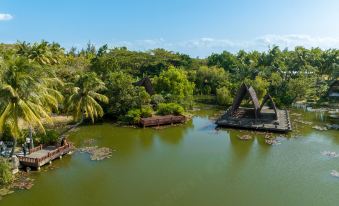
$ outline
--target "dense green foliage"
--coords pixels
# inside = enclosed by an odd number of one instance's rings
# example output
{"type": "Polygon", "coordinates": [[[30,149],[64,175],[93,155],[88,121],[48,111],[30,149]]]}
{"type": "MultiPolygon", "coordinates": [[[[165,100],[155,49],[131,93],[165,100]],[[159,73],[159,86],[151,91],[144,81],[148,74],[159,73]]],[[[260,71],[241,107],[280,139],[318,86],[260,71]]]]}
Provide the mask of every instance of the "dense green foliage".
{"type": "Polygon", "coordinates": [[[182,114],[184,110],[193,107],[193,94],[205,94],[216,95],[217,103],[221,105],[229,105],[242,82],[252,85],[256,90],[260,100],[268,91],[275,100],[278,106],[290,106],[293,102],[301,100],[318,101],[325,95],[330,81],[339,77],[339,49],[322,50],[318,48],[306,49],[302,47],[297,47],[293,50],[282,50],[278,47],[273,47],[265,52],[254,51],[250,52],[240,51],[236,54],[225,51],[219,54],[214,54],[204,59],[192,58],[185,54],[175,53],[161,49],[157,49],[144,52],[136,51],[129,51],[126,47],[109,49],[106,44],[98,49],[89,43],[86,48],[79,51],[74,47],[67,51],[58,44],[43,41],[39,43],[30,44],[25,42],[10,45],[0,44],[0,132],[16,138],[21,138],[25,135],[22,131],[28,129],[44,131],[43,123],[50,120],[51,113],[65,113],[72,114],[76,120],[89,119],[93,122],[105,114],[114,119],[127,118],[129,122],[135,122],[144,116],[149,116],[152,112],[150,105],[156,106],[158,114],[182,114]],[[150,96],[143,87],[134,86],[133,83],[146,76],[150,78],[157,94],[150,96]]]}
{"type": "Polygon", "coordinates": [[[14,179],[14,177],[11,171],[11,167],[9,162],[5,159],[0,157],[0,185],[3,185],[11,183],[14,179]]]}
{"type": "Polygon", "coordinates": [[[135,124],[139,123],[141,118],[144,118],[151,117],[153,113],[153,111],[151,107],[144,107],[140,109],[136,108],[129,110],[126,115],[122,117],[122,119],[123,121],[131,124],[135,124]]]}
{"type": "Polygon", "coordinates": [[[230,85],[229,84],[229,74],[222,68],[217,67],[213,66],[213,67],[202,66],[196,71],[194,80],[196,87],[196,93],[201,94],[216,94],[216,90],[221,87],[230,85]]]}
{"type": "Polygon", "coordinates": [[[207,58],[207,65],[221,67],[226,71],[230,73],[229,84],[229,88],[234,95],[235,90],[243,81],[253,86],[258,92],[261,99],[267,90],[272,95],[280,106],[288,106],[296,100],[307,100],[312,99],[316,101],[326,94],[327,87],[330,80],[338,78],[339,66],[339,50],[334,49],[326,50],[325,51],[318,48],[306,49],[302,47],[297,47],[293,50],[280,50],[279,47],[273,47],[267,52],[260,53],[256,51],[250,52],[240,51],[236,54],[232,54],[226,51],[220,54],[213,54],[207,58]]]}
{"type": "Polygon", "coordinates": [[[216,99],[218,104],[224,106],[230,105],[232,103],[233,99],[230,92],[228,88],[224,86],[225,87],[218,88],[216,92],[216,99]]]}
{"type": "Polygon", "coordinates": [[[59,134],[59,133],[53,130],[47,130],[45,134],[41,134],[39,138],[39,143],[45,145],[53,145],[57,143],[58,142],[59,134]]]}
{"type": "Polygon", "coordinates": [[[184,112],[184,108],[178,104],[176,103],[160,103],[158,106],[157,110],[157,114],[162,115],[171,115],[169,114],[176,115],[182,115],[184,112]]]}
{"type": "Polygon", "coordinates": [[[175,68],[176,67],[169,67],[169,69],[162,72],[161,72],[159,76],[154,78],[154,83],[156,91],[161,94],[165,99],[168,102],[175,102],[182,105],[187,108],[191,106],[192,106],[193,101],[193,97],[194,83],[190,82],[187,77],[186,73],[184,70],[175,68]]]}
{"type": "Polygon", "coordinates": [[[108,103],[108,97],[97,92],[101,91],[106,89],[104,82],[93,72],[87,72],[89,73],[82,74],[76,77],[74,85],[71,89],[71,93],[66,103],[69,112],[72,112],[73,116],[75,120],[83,120],[83,118],[90,118],[93,123],[95,119],[104,115],[104,112],[101,106],[97,101],[103,102],[104,103],[108,103]]]}

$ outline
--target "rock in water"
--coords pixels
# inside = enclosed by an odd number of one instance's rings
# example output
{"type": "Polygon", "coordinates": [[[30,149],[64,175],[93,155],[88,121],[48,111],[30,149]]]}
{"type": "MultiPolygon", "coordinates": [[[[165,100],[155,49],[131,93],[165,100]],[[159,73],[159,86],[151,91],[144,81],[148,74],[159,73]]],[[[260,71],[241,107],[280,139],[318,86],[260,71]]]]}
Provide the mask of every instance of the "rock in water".
{"type": "Polygon", "coordinates": [[[339,172],[335,170],[332,170],[331,173],[332,176],[335,177],[339,177],[339,172]]]}
{"type": "Polygon", "coordinates": [[[13,191],[8,188],[1,188],[0,191],[0,199],[1,201],[2,197],[13,193],[15,191],[13,191]]]}
{"type": "Polygon", "coordinates": [[[296,119],[295,122],[307,125],[312,125],[312,122],[300,120],[296,119]]]}
{"type": "Polygon", "coordinates": [[[103,148],[99,148],[94,151],[91,155],[91,160],[102,160],[106,158],[110,158],[112,153],[112,150],[110,148],[102,147],[103,148]]]}
{"type": "Polygon", "coordinates": [[[11,188],[15,189],[24,190],[28,190],[32,188],[34,184],[34,179],[31,179],[27,173],[20,172],[20,174],[19,174],[11,185],[11,188]]]}
{"type": "Polygon", "coordinates": [[[90,154],[91,161],[92,160],[102,160],[108,158],[110,158],[112,153],[112,149],[106,147],[102,147],[100,148],[97,146],[93,146],[89,147],[85,147],[78,150],[81,152],[85,152],[89,154],[90,154]]]}
{"type": "Polygon", "coordinates": [[[90,146],[94,145],[96,141],[95,139],[86,139],[85,141],[84,139],[84,144],[90,146]]]}
{"type": "Polygon", "coordinates": [[[328,124],[326,125],[327,129],[334,129],[339,130],[339,125],[337,124],[328,124]]]}
{"type": "Polygon", "coordinates": [[[331,157],[335,157],[333,158],[338,157],[339,157],[339,155],[335,152],[327,151],[323,151],[321,154],[325,156],[331,157]]]}
{"type": "Polygon", "coordinates": [[[269,145],[277,145],[281,143],[277,140],[275,139],[265,139],[265,143],[269,145]]]}
{"type": "Polygon", "coordinates": [[[252,136],[248,135],[241,135],[243,136],[239,136],[237,137],[241,140],[245,140],[245,141],[253,139],[252,138],[252,136]]]}
{"type": "Polygon", "coordinates": [[[327,129],[327,127],[324,127],[316,125],[311,128],[321,131],[326,131],[327,129]]]}

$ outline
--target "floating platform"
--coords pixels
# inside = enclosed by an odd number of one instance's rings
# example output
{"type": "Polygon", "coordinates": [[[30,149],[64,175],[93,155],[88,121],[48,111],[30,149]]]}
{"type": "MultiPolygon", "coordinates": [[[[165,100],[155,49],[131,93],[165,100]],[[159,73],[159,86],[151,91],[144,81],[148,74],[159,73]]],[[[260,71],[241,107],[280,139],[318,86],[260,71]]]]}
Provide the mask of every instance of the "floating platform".
{"type": "Polygon", "coordinates": [[[60,158],[64,155],[70,152],[73,146],[69,143],[66,144],[66,145],[58,147],[54,146],[43,147],[42,145],[41,145],[30,150],[29,154],[25,156],[18,156],[19,161],[21,165],[28,167],[33,167],[38,169],[39,170],[41,166],[42,166],[48,163],[52,163],[50,162],[55,159],[60,158]]]}
{"type": "Polygon", "coordinates": [[[230,112],[231,107],[228,111],[216,121],[216,124],[221,127],[226,127],[243,129],[256,130],[271,132],[288,133],[286,132],[292,131],[292,129],[288,111],[286,110],[281,110],[277,109],[275,112],[273,109],[263,108],[260,113],[259,117],[255,118],[254,113],[252,108],[239,108],[237,112],[235,113],[230,112]]]}
{"type": "Polygon", "coordinates": [[[186,121],[186,117],[182,115],[166,115],[164,116],[156,116],[145,118],[141,118],[140,123],[141,126],[144,127],[156,126],[174,124],[183,123],[186,121]]]}

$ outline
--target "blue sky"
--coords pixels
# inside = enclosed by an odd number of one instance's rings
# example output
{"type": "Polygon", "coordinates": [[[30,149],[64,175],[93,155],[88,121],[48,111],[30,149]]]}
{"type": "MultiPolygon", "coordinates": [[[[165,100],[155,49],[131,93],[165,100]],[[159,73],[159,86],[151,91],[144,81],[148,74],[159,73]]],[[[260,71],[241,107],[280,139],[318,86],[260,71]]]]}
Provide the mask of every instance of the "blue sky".
{"type": "Polygon", "coordinates": [[[125,46],[134,50],[145,50],[160,47],[175,51],[187,53],[193,56],[206,56],[213,52],[228,50],[234,52],[240,49],[251,50],[265,50],[271,45],[275,45],[292,48],[297,45],[302,45],[306,47],[339,48],[339,0],[217,0],[113,0],[5,0],[0,0],[0,41],[7,43],[22,41],[34,42],[42,39],[59,42],[66,48],[73,46],[80,48],[85,46],[88,40],[98,46],[106,43],[110,46],[125,46]]]}

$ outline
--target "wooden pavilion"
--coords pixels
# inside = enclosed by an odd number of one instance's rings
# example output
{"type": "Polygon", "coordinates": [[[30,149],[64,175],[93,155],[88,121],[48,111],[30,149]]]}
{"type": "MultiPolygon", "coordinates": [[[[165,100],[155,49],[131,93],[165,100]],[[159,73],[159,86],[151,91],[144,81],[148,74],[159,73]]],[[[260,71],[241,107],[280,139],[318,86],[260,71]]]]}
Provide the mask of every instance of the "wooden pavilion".
{"type": "Polygon", "coordinates": [[[249,87],[244,83],[239,89],[231,107],[227,110],[225,114],[217,120],[216,124],[219,126],[239,128],[257,130],[261,130],[273,132],[286,132],[291,131],[291,125],[288,112],[287,110],[278,110],[271,96],[267,94],[260,105],[257,95],[253,87],[249,87]],[[241,103],[246,99],[250,99],[250,107],[241,107],[241,103]],[[270,103],[269,107],[265,106],[269,101],[270,103]]]}

